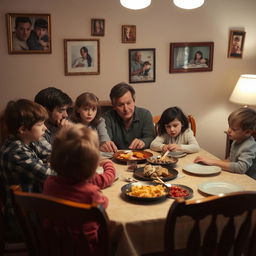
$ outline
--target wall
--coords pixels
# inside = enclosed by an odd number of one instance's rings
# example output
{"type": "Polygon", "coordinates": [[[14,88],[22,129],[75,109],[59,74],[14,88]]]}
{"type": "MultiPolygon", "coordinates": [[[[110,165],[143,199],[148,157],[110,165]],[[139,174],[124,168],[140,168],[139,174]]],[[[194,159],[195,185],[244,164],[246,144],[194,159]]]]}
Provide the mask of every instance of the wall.
{"type": "Polygon", "coordinates": [[[136,90],[136,99],[137,105],[149,108],[153,115],[162,113],[164,109],[170,106],[179,105],[186,113],[195,115],[198,127],[197,138],[201,146],[219,157],[224,157],[225,141],[224,131],[227,127],[227,114],[240,106],[229,102],[228,99],[240,74],[255,73],[256,65],[256,17],[255,13],[256,5],[256,0],[206,0],[204,6],[198,9],[188,11],[175,7],[170,0],[152,0],[151,6],[143,10],[133,11],[121,7],[118,0],[46,0],[42,3],[38,0],[1,0],[0,47],[1,60],[0,83],[0,110],[4,107],[9,100],[24,97],[32,99],[37,92],[43,88],[53,86],[60,88],[67,93],[74,99],[79,94],[85,91],[92,91],[101,99],[108,99],[109,92],[112,86],[121,81],[128,81],[128,49],[135,48],[156,48],[156,83],[133,84],[136,90]],[[50,13],[52,21],[52,54],[9,55],[7,49],[5,13],[50,13]],[[90,23],[91,18],[104,18],[106,22],[106,32],[104,37],[100,37],[100,75],[86,76],[64,76],[64,52],[63,39],[84,39],[91,38],[90,23]],[[169,74],[169,42],[199,42],[214,41],[214,60],[212,72],[202,72],[175,74],[169,74]],[[228,37],[230,28],[245,29],[246,33],[244,55],[242,59],[227,58],[228,37]],[[136,44],[121,44],[121,25],[137,25],[137,39],[136,44]]]}

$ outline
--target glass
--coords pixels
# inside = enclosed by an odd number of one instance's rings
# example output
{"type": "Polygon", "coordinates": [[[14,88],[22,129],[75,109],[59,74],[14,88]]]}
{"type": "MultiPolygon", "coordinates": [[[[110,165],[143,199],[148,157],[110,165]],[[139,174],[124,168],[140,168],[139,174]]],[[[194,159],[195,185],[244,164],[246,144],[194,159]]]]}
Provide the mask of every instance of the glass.
{"type": "Polygon", "coordinates": [[[130,171],[135,171],[133,170],[137,169],[137,161],[135,160],[128,160],[127,163],[127,170],[130,171]]]}

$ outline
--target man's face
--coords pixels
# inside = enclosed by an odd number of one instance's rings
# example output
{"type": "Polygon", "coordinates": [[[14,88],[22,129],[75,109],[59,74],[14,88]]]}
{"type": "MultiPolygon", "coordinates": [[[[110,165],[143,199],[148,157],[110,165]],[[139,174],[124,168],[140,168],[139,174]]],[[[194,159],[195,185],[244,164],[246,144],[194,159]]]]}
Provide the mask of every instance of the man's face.
{"type": "Polygon", "coordinates": [[[31,24],[28,22],[23,23],[19,22],[16,28],[16,34],[18,38],[22,41],[26,41],[29,37],[31,32],[31,24]]]}
{"type": "Polygon", "coordinates": [[[62,119],[66,119],[68,118],[68,114],[67,111],[69,106],[67,105],[65,105],[61,107],[55,107],[53,111],[49,113],[49,117],[50,117],[49,119],[50,123],[51,123],[56,126],[59,126],[62,120],[62,119]]]}
{"type": "Polygon", "coordinates": [[[132,97],[132,95],[130,91],[129,91],[119,98],[115,99],[114,102],[113,108],[117,111],[118,115],[125,121],[126,121],[130,120],[133,116],[134,111],[135,107],[135,102],[132,97]]]}
{"type": "Polygon", "coordinates": [[[135,54],[135,60],[138,62],[140,62],[141,58],[141,53],[137,52],[135,54]]]}

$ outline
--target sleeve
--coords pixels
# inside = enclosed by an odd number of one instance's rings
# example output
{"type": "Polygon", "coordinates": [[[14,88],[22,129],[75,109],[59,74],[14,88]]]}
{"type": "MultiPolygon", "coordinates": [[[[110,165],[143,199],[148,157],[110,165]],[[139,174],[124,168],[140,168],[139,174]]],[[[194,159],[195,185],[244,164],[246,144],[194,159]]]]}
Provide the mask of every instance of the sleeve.
{"type": "Polygon", "coordinates": [[[195,153],[199,152],[200,148],[198,143],[194,135],[193,136],[193,131],[190,129],[189,129],[184,133],[186,134],[184,134],[186,138],[185,137],[186,142],[183,144],[181,144],[181,148],[182,152],[191,153],[195,153]]]}
{"type": "Polygon", "coordinates": [[[164,138],[162,136],[158,136],[151,142],[150,147],[151,150],[159,152],[163,150],[162,149],[164,145],[164,138]]]}
{"type": "Polygon", "coordinates": [[[107,130],[105,120],[106,119],[102,118],[101,117],[100,122],[96,128],[97,130],[100,142],[101,145],[103,142],[110,141],[110,140],[107,130]]]}
{"type": "Polygon", "coordinates": [[[155,128],[153,123],[153,119],[151,114],[147,109],[146,111],[143,118],[142,136],[142,137],[138,139],[140,139],[145,143],[145,147],[143,148],[149,148],[151,143],[155,137],[155,128]]]}
{"type": "Polygon", "coordinates": [[[36,153],[39,158],[45,163],[49,162],[49,158],[51,153],[52,147],[50,143],[43,137],[41,140],[36,142],[32,142],[30,146],[36,153]]]}
{"type": "Polygon", "coordinates": [[[115,181],[116,175],[116,170],[112,161],[110,160],[106,160],[103,166],[104,173],[102,174],[95,173],[94,176],[88,181],[91,183],[98,186],[101,189],[103,189],[109,186],[115,181]]]}
{"type": "Polygon", "coordinates": [[[92,202],[94,202],[100,204],[106,209],[108,205],[108,201],[109,201],[107,197],[103,195],[103,194],[100,190],[99,188],[95,190],[93,194],[92,192],[92,202]]]}

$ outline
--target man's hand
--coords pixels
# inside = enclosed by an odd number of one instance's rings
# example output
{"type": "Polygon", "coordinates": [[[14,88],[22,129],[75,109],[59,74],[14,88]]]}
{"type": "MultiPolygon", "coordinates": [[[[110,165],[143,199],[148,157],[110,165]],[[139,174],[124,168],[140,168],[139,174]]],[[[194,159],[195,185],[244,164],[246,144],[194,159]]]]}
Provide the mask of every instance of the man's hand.
{"type": "Polygon", "coordinates": [[[116,152],[118,150],[114,142],[112,141],[107,141],[103,143],[100,147],[100,151],[105,152],[116,152]]]}
{"type": "Polygon", "coordinates": [[[135,138],[129,146],[129,149],[141,149],[145,147],[145,143],[141,140],[137,138],[135,138]]]}

